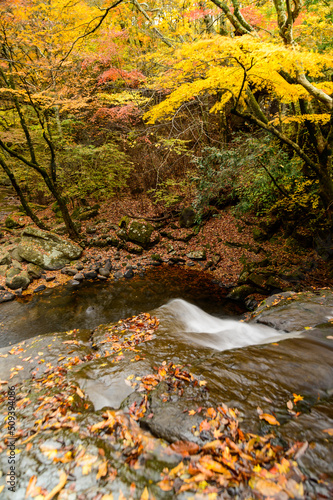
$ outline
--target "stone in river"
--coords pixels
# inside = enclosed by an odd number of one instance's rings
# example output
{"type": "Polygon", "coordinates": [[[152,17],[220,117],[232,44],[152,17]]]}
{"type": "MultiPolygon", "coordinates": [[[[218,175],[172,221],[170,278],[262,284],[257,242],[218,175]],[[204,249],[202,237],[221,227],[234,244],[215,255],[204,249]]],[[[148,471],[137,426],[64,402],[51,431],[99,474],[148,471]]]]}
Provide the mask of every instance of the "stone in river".
{"type": "Polygon", "coordinates": [[[134,272],[132,268],[128,269],[124,272],[124,277],[127,278],[132,278],[134,276],[134,272]]]}
{"type": "Polygon", "coordinates": [[[93,279],[97,278],[97,272],[95,271],[89,271],[85,273],[84,272],[84,277],[87,279],[93,279]]]}
{"type": "Polygon", "coordinates": [[[16,297],[15,296],[13,293],[6,291],[1,290],[0,293],[0,303],[7,302],[12,300],[16,297]]]}
{"type": "Polygon", "coordinates": [[[78,273],[74,275],[73,278],[73,279],[77,281],[81,281],[84,280],[84,275],[82,273],[78,273]]]}
{"type": "Polygon", "coordinates": [[[100,275],[107,278],[110,274],[110,270],[105,267],[100,267],[98,271],[100,275]]]}
{"type": "Polygon", "coordinates": [[[42,269],[40,266],[30,263],[27,266],[27,271],[30,277],[34,279],[38,279],[41,277],[42,273],[42,269]]]}

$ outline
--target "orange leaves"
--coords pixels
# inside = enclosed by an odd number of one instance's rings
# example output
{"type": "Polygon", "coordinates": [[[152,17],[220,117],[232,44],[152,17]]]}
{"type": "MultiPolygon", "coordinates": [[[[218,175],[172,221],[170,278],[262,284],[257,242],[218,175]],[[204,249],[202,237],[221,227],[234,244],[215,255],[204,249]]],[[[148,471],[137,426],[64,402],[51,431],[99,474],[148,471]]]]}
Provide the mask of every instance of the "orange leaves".
{"type": "Polygon", "coordinates": [[[108,464],[107,461],[105,461],[100,464],[97,475],[96,476],[96,480],[100,479],[102,477],[106,476],[108,468],[108,464]]]}
{"type": "MultiPolygon", "coordinates": [[[[130,350],[135,351],[136,346],[153,338],[154,332],[158,327],[160,321],[156,318],[152,318],[149,314],[145,313],[122,321],[119,321],[118,324],[112,327],[105,332],[105,328],[103,328],[104,337],[99,343],[100,346],[104,344],[107,349],[107,355],[109,355],[113,352],[121,353],[122,350],[130,350]],[[130,335],[127,337],[123,335],[126,333],[130,335]]],[[[137,361],[143,358],[138,355],[136,355],[133,361],[137,361]]]]}
{"type": "Polygon", "coordinates": [[[328,435],[333,436],[333,428],[327,428],[329,429],[325,429],[322,431],[328,434],[328,435]]]}
{"type": "Polygon", "coordinates": [[[209,422],[207,421],[209,420],[203,420],[200,424],[199,428],[200,432],[205,431],[209,431],[211,428],[211,426],[209,422]]]}
{"type": "Polygon", "coordinates": [[[259,417],[260,419],[264,419],[266,421],[271,425],[277,425],[279,426],[280,424],[274,416],[266,413],[262,413],[259,417]]]}
{"type": "Polygon", "coordinates": [[[303,400],[305,398],[302,396],[298,395],[294,393],[293,392],[294,401],[293,399],[295,405],[298,402],[303,400]]]}
{"type": "Polygon", "coordinates": [[[51,492],[44,497],[44,500],[50,500],[54,498],[63,488],[65,485],[67,481],[67,475],[65,472],[61,472],[60,477],[60,479],[58,485],[54,488],[53,488],[51,492]]]}
{"type": "Polygon", "coordinates": [[[187,456],[197,454],[200,448],[196,443],[189,441],[178,441],[170,445],[170,449],[177,453],[182,455],[183,456],[187,456]]]}
{"type": "Polygon", "coordinates": [[[145,81],[145,76],[140,72],[136,70],[130,71],[123,70],[113,67],[104,72],[99,78],[98,84],[100,85],[108,82],[109,81],[115,81],[120,80],[125,83],[131,88],[137,88],[140,82],[145,81]]]}
{"type": "Polygon", "coordinates": [[[91,432],[95,432],[106,428],[113,428],[116,422],[116,420],[114,416],[114,412],[109,411],[111,410],[106,410],[108,411],[102,416],[107,416],[107,419],[100,422],[91,426],[90,430],[91,432]]]}
{"type": "Polygon", "coordinates": [[[171,491],[173,488],[173,482],[168,479],[165,479],[157,483],[158,485],[162,491],[171,491]]]}
{"type": "Polygon", "coordinates": [[[36,489],[37,477],[36,475],[33,475],[30,479],[27,486],[25,496],[25,498],[36,496],[39,492],[36,492],[37,488],[36,489]]]}
{"type": "Polygon", "coordinates": [[[228,478],[231,478],[232,476],[231,472],[225,467],[223,466],[218,462],[213,459],[209,456],[205,455],[200,458],[199,462],[205,469],[210,470],[217,473],[222,474],[228,478]]]}
{"type": "Polygon", "coordinates": [[[269,497],[273,497],[282,491],[282,487],[270,480],[258,478],[252,478],[249,483],[252,489],[256,491],[262,495],[269,497]]]}

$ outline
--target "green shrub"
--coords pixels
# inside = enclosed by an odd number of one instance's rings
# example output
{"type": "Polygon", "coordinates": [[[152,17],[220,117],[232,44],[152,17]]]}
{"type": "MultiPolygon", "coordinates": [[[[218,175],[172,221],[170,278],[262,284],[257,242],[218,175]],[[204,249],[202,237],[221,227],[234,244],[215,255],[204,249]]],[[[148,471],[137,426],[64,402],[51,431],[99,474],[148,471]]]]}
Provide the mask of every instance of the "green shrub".
{"type": "Polygon", "coordinates": [[[319,197],[317,191],[317,183],[305,177],[302,172],[302,163],[298,157],[292,157],[273,139],[269,136],[262,135],[255,137],[239,133],[228,148],[221,149],[213,148],[205,148],[201,157],[197,157],[193,161],[196,167],[195,173],[191,177],[191,181],[194,185],[196,192],[193,204],[198,214],[198,219],[201,219],[205,208],[211,203],[235,203],[234,213],[242,213],[251,211],[260,216],[273,210],[294,213],[307,209],[314,210],[319,206],[319,197]]]}

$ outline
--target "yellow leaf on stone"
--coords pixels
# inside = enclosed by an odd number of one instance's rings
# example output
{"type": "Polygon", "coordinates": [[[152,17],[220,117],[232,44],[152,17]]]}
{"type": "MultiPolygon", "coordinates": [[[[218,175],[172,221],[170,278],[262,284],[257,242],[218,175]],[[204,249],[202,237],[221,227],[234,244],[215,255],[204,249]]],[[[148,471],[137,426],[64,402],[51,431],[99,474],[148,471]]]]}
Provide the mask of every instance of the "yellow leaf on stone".
{"type": "Polygon", "coordinates": [[[329,428],[322,431],[330,435],[331,436],[333,436],[333,428],[329,428]]]}
{"type": "Polygon", "coordinates": [[[250,487],[262,495],[269,497],[273,497],[282,491],[282,488],[277,484],[272,481],[266,479],[258,478],[252,478],[249,482],[250,487]]]}
{"type": "Polygon", "coordinates": [[[96,476],[97,481],[99,478],[104,477],[107,473],[108,465],[106,461],[105,461],[101,464],[100,464],[97,475],[96,476]]]}
{"type": "Polygon", "coordinates": [[[294,404],[295,404],[299,401],[301,401],[305,398],[302,396],[298,395],[294,393],[293,392],[294,400],[294,404]]]}
{"type": "Polygon", "coordinates": [[[149,494],[148,489],[149,488],[145,487],[140,498],[140,500],[149,500],[149,494]]]}
{"type": "Polygon", "coordinates": [[[76,393],[83,399],[85,397],[84,394],[79,387],[76,387],[76,393]]]}
{"type": "Polygon", "coordinates": [[[266,413],[264,413],[258,416],[260,417],[258,418],[263,419],[269,423],[269,424],[274,425],[280,425],[280,424],[274,416],[266,413]]]}
{"type": "Polygon", "coordinates": [[[60,480],[58,484],[55,488],[53,488],[51,492],[45,496],[44,500],[50,500],[54,498],[57,494],[58,493],[62,490],[65,485],[67,481],[67,475],[65,472],[61,472],[60,476],[60,480]]]}

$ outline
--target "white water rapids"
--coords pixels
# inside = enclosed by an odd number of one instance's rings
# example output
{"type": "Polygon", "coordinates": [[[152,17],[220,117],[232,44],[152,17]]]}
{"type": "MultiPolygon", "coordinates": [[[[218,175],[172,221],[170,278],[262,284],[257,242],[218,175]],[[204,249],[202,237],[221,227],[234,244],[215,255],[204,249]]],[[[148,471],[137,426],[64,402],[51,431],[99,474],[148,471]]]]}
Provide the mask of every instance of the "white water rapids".
{"type": "Polygon", "coordinates": [[[155,312],[160,320],[160,329],[165,329],[173,333],[178,337],[180,336],[192,343],[215,349],[220,351],[252,345],[265,344],[273,342],[277,342],[291,337],[300,336],[298,332],[287,333],[282,331],[278,331],[267,326],[258,324],[253,325],[230,319],[221,319],[208,314],[198,307],[187,302],[181,299],[175,299],[160,308],[155,312]]]}

